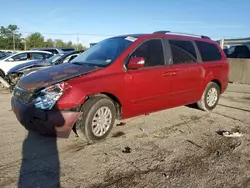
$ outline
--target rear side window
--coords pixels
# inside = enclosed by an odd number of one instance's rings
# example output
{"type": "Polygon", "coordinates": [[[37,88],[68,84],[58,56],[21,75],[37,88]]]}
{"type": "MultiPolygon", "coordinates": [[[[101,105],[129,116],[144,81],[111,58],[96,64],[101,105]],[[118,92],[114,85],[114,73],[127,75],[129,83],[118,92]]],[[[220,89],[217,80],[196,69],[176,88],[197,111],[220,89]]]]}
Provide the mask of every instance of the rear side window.
{"type": "Polygon", "coordinates": [[[33,59],[40,60],[44,59],[44,54],[40,53],[32,53],[33,59]]]}
{"type": "Polygon", "coordinates": [[[216,61],[218,61],[222,59],[222,56],[217,46],[213,44],[205,42],[197,41],[196,42],[196,43],[200,52],[201,56],[203,62],[216,61]]]}
{"type": "Polygon", "coordinates": [[[172,52],[173,60],[173,64],[181,64],[188,63],[197,62],[197,57],[195,49],[193,44],[191,41],[175,40],[169,40],[170,47],[172,52]]]}

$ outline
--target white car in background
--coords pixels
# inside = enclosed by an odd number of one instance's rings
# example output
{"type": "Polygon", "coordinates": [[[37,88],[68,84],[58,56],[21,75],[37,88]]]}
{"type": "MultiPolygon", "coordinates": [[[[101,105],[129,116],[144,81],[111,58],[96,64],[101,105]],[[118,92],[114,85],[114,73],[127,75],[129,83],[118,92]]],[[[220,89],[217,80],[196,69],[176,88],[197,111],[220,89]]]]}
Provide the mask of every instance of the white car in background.
{"type": "Polygon", "coordinates": [[[4,78],[8,71],[12,68],[20,64],[35,60],[44,60],[49,58],[54,55],[50,52],[44,51],[31,50],[29,51],[24,51],[16,53],[11,54],[2,58],[0,58],[0,75],[3,79],[4,78]]]}

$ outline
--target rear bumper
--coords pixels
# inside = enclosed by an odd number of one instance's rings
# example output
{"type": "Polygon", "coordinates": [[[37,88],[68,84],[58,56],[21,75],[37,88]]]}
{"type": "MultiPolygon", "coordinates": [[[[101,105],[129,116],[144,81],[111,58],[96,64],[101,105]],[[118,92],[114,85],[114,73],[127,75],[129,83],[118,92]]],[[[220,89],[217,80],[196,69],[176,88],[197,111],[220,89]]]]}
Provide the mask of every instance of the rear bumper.
{"type": "Polygon", "coordinates": [[[16,116],[19,122],[28,130],[39,132],[39,133],[57,137],[64,138],[68,138],[73,126],[81,114],[80,112],[63,111],[57,110],[53,110],[47,111],[35,108],[33,105],[26,105],[18,101],[13,97],[12,96],[11,103],[12,109],[16,116]]]}

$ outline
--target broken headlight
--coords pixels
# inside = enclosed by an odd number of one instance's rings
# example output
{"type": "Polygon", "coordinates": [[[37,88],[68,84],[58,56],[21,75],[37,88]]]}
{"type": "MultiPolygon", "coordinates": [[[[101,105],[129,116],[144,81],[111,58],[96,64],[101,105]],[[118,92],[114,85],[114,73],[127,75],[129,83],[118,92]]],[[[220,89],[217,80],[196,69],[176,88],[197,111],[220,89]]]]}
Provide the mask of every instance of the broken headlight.
{"type": "Polygon", "coordinates": [[[66,90],[70,88],[70,87],[67,83],[63,82],[63,83],[53,85],[46,88],[40,91],[34,101],[34,103],[35,107],[40,109],[47,110],[51,110],[54,106],[58,100],[63,94],[66,90]]]}

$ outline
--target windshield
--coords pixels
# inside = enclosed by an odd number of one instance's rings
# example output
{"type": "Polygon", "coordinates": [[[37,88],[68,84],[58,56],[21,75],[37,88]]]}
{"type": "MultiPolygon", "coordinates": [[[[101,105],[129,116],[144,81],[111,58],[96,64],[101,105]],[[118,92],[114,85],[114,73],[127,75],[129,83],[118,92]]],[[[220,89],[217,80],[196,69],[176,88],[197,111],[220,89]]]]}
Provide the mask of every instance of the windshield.
{"type": "Polygon", "coordinates": [[[235,46],[230,46],[228,50],[228,54],[232,54],[235,48],[235,46]]]}
{"type": "Polygon", "coordinates": [[[96,66],[106,66],[112,63],[115,59],[121,55],[121,53],[125,51],[133,42],[137,38],[133,38],[133,40],[130,39],[133,37],[128,38],[124,37],[116,37],[114,38],[110,38],[98,43],[84,52],[80,55],[71,61],[71,63],[95,65],[96,66]]]}
{"type": "Polygon", "coordinates": [[[64,55],[62,54],[59,54],[55,55],[49,58],[47,61],[52,64],[62,57],[64,55]]]}
{"type": "Polygon", "coordinates": [[[9,57],[14,54],[6,54],[6,55],[0,58],[0,60],[4,60],[4,59],[9,57]]]}

